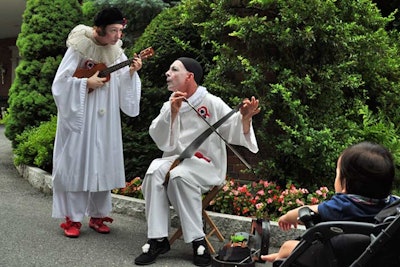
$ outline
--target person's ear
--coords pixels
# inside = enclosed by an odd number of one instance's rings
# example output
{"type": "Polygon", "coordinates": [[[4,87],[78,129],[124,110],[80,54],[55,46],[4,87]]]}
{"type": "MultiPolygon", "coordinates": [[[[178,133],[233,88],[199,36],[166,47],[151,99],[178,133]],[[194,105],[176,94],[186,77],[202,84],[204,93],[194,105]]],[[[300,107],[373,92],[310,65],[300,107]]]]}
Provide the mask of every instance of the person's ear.
{"type": "Polygon", "coordinates": [[[346,183],[345,179],[343,179],[342,186],[341,194],[342,193],[344,194],[347,193],[346,187],[346,183]]]}
{"type": "Polygon", "coordinates": [[[190,80],[192,77],[194,81],[194,74],[190,72],[188,72],[188,76],[187,76],[189,80],[190,80]]]}

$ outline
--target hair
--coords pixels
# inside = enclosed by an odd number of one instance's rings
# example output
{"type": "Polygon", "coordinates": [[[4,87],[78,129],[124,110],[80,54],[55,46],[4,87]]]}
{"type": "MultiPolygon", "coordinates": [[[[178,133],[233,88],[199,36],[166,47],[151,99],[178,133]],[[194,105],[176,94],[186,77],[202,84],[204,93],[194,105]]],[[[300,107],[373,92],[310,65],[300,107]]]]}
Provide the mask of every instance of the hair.
{"type": "Polygon", "coordinates": [[[97,26],[106,26],[110,24],[121,23],[119,24],[124,24],[125,22],[123,15],[119,9],[114,7],[110,7],[104,9],[97,13],[94,19],[94,25],[97,26]]]}
{"type": "Polygon", "coordinates": [[[201,82],[203,77],[203,70],[199,62],[193,58],[185,57],[181,57],[176,60],[180,60],[188,72],[192,72],[194,76],[194,79],[198,86],[201,82]]]}
{"type": "Polygon", "coordinates": [[[111,8],[106,8],[97,13],[94,19],[94,24],[96,32],[98,35],[103,37],[106,36],[106,29],[107,25],[113,24],[117,23],[118,24],[126,25],[126,21],[123,15],[119,9],[114,7],[109,7],[111,8]]]}
{"type": "Polygon", "coordinates": [[[340,178],[342,185],[345,185],[347,194],[355,194],[376,199],[382,199],[387,197],[391,192],[395,174],[395,168],[392,154],[384,147],[378,144],[367,142],[363,142],[349,147],[343,151],[340,157],[340,178]]]}
{"type": "Polygon", "coordinates": [[[106,26],[96,26],[95,30],[98,35],[102,37],[106,36],[107,32],[106,31],[106,26]]]}

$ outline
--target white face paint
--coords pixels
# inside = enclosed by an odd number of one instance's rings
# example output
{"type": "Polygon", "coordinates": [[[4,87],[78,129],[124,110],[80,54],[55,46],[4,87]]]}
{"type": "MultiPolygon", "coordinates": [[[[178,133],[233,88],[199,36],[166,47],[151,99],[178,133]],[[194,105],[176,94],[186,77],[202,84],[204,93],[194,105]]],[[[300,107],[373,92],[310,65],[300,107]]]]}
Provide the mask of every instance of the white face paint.
{"type": "Polygon", "coordinates": [[[175,60],[171,65],[169,69],[165,74],[167,78],[166,81],[168,90],[173,92],[178,91],[184,92],[186,91],[186,87],[185,85],[188,77],[193,74],[187,71],[182,62],[178,60],[175,60]]]}

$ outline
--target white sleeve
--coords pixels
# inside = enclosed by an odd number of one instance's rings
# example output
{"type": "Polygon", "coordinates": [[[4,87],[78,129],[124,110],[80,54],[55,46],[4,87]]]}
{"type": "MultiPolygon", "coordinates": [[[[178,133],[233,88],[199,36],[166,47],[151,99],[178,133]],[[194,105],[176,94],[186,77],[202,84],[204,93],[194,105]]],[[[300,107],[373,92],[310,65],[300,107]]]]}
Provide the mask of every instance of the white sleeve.
{"type": "Polygon", "coordinates": [[[79,79],[72,76],[79,65],[80,59],[79,53],[75,52],[72,48],[69,48],[63,58],[56,73],[52,86],[52,93],[57,106],[59,119],[63,121],[63,123],[73,131],[80,133],[83,125],[87,93],[87,78],[83,78],[79,79]]]}

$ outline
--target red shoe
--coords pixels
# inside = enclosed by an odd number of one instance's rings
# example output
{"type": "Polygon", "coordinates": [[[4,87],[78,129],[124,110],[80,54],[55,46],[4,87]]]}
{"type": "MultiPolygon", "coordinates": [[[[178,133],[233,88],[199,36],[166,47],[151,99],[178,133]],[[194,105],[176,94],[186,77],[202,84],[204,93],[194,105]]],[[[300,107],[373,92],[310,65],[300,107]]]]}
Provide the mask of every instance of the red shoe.
{"type": "Polygon", "coordinates": [[[110,228],[102,222],[108,222],[112,223],[113,221],[113,219],[109,217],[99,218],[95,218],[91,217],[89,223],[89,227],[95,230],[96,232],[105,234],[110,232],[110,228]]]}
{"type": "Polygon", "coordinates": [[[60,223],[60,227],[64,229],[64,232],[65,236],[74,238],[79,237],[80,233],[81,223],[79,222],[75,222],[71,221],[69,217],[66,217],[66,222],[61,224],[60,223]]]}

